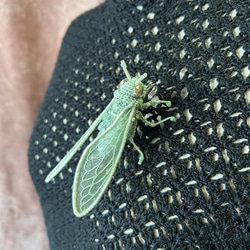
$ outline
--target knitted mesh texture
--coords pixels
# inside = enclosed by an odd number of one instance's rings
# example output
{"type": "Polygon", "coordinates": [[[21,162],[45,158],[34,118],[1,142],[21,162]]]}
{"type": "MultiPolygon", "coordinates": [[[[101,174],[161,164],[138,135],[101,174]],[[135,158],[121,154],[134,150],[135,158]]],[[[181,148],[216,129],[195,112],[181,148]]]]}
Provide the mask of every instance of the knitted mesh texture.
{"type": "Polygon", "coordinates": [[[64,38],[53,75],[38,115],[30,141],[29,156],[30,172],[39,196],[45,219],[51,249],[230,249],[246,249],[250,240],[249,225],[249,200],[250,164],[249,156],[250,122],[249,105],[250,101],[249,32],[250,5],[248,1],[207,1],[189,0],[169,1],[109,0],[95,9],[88,12],[77,18],[70,26],[64,38]],[[129,142],[126,143],[120,162],[106,192],[94,209],[82,218],[75,217],[72,208],[72,184],[77,163],[84,149],[96,135],[98,131],[94,133],[60,173],[48,184],[44,183],[45,178],[113,98],[113,92],[121,80],[126,78],[120,64],[121,59],[126,61],[130,75],[148,73],[144,83],[154,82],[158,84],[158,97],[162,100],[169,100],[173,103],[171,108],[160,106],[143,111],[143,115],[150,114],[149,121],[173,115],[178,119],[176,123],[168,121],[164,125],[151,128],[138,121],[138,131],[133,139],[146,156],[142,165],[138,165],[138,153],[129,142]]]}

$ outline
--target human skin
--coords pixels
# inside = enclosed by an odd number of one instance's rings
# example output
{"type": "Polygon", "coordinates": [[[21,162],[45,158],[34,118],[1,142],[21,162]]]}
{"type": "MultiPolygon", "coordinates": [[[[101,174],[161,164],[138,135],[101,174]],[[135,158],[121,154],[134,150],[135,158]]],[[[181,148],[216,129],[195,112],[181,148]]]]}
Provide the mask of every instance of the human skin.
{"type": "Polygon", "coordinates": [[[28,0],[0,0],[0,7],[0,249],[37,250],[44,250],[49,248],[43,216],[38,197],[31,179],[28,169],[28,160],[27,156],[28,144],[34,122],[53,71],[63,37],[70,23],[80,14],[99,5],[105,0],[65,0],[61,1],[57,0],[32,1],[28,0]]]}

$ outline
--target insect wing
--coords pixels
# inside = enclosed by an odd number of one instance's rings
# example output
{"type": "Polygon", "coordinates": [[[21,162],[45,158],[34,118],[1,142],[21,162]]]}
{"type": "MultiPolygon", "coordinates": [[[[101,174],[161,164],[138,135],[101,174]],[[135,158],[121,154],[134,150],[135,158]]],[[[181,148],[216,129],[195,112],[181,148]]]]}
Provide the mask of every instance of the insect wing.
{"type": "Polygon", "coordinates": [[[47,183],[51,181],[65,166],[79,149],[84,143],[92,133],[94,130],[102,120],[105,115],[109,109],[113,104],[113,102],[114,98],[110,103],[105,109],[97,118],[91,125],[88,129],[81,137],[76,143],[70,150],[62,159],[57,165],[49,174],[46,178],[45,181],[47,183]]]}
{"type": "Polygon", "coordinates": [[[73,187],[72,201],[74,214],[78,217],[84,216],[95,206],[102,196],[106,189],[114,173],[127,139],[131,123],[132,118],[134,115],[136,109],[131,106],[127,106],[116,119],[109,128],[94,140],[85,150],[78,164],[75,175],[73,187]]]}

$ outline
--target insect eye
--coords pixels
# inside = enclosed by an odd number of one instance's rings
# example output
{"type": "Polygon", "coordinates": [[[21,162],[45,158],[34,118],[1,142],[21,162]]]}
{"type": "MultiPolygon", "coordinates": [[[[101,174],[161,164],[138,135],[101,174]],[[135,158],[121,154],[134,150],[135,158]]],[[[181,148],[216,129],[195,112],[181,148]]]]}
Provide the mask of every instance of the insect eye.
{"type": "Polygon", "coordinates": [[[138,97],[142,96],[144,88],[143,89],[143,85],[137,85],[136,87],[135,85],[134,92],[137,97],[138,97]]]}
{"type": "Polygon", "coordinates": [[[128,81],[128,78],[126,78],[122,80],[117,86],[118,89],[126,82],[128,81]]]}

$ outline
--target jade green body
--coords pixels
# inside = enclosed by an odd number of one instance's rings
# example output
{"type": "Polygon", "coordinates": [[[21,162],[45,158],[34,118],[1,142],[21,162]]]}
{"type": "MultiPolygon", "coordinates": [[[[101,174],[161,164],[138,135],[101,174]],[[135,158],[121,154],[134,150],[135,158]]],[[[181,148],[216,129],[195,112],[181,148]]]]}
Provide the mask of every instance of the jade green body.
{"type": "Polygon", "coordinates": [[[114,93],[114,97],[111,102],[98,117],[84,134],[73,147],[50,173],[44,182],[48,182],[58,174],[92,133],[97,126],[99,131],[97,136],[85,149],[80,159],[76,169],[74,180],[72,196],[73,209],[75,216],[80,217],[86,215],[98,202],[107,188],[114,173],[127,140],[131,142],[140,155],[138,164],[142,163],[144,159],[143,153],[134,142],[133,138],[135,134],[138,119],[142,120],[145,124],[153,127],[168,120],[175,121],[175,117],[169,117],[164,119],[157,123],[152,123],[146,120],[140,111],[152,106],[159,104],[166,104],[169,108],[171,105],[171,101],[152,100],[144,103],[143,101],[150,88],[141,82],[147,75],[145,74],[138,78],[135,77],[131,78],[126,68],[126,64],[122,60],[121,65],[127,77],[118,85],[118,89],[114,93]]]}

